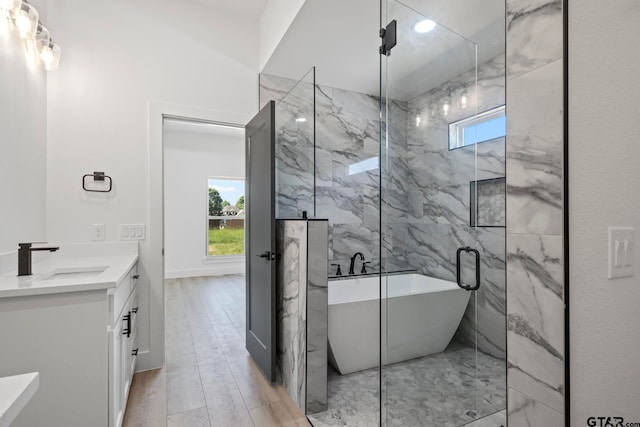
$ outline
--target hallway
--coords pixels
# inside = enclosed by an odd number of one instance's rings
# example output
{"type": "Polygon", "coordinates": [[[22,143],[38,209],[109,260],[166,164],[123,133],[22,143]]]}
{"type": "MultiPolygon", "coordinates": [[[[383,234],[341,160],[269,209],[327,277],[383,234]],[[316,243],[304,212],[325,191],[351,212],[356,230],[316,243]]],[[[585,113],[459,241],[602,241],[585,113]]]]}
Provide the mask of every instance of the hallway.
{"type": "Polygon", "coordinates": [[[285,426],[309,426],[305,416],[294,404],[284,388],[269,384],[254,364],[245,348],[245,276],[224,276],[166,280],[166,365],[164,369],[138,373],[134,377],[124,423],[126,427],[162,425],[165,418],[169,427],[226,426],[250,427],[285,426]]]}

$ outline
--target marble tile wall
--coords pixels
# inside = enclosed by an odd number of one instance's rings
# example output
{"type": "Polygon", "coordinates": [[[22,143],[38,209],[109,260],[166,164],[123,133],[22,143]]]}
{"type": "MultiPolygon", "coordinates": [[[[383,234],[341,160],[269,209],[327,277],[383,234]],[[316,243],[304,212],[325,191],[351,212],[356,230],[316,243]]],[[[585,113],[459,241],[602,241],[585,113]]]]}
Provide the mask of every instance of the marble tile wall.
{"type": "Polygon", "coordinates": [[[307,347],[306,351],[307,369],[307,380],[306,413],[311,414],[326,411],[328,403],[328,276],[326,269],[328,252],[328,221],[324,220],[308,221],[308,260],[312,260],[308,265],[307,304],[307,347]]]}
{"type": "MultiPolygon", "coordinates": [[[[505,104],[505,57],[501,55],[477,67],[477,87],[475,70],[462,74],[408,102],[407,158],[409,174],[405,186],[408,196],[409,211],[404,231],[394,234],[394,250],[400,246],[406,254],[411,267],[426,275],[452,281],[456,281],[456,251],[459,247],[470,246],[475,247],[481,252],[481,286],[470,301],[456,338],[471,345],[478,339],[478,349],[504,360],[506,351],[505,320],[506,313],[504,228],[470,227],[470,182],[505,177],[505,138],[450,150],[448,124],[505,104]],[[446,113],[442,107],[446,101],[451,106],[446,113]],[[465,105],[461,100],[464,95],[467,101],[465,105]]],[[[464,283],[472,283],[474,268],[468,259],[463,268],[464,283]]]]}
{"type": "Polygon", "coordinates": [[[306,365],[305,361],[307,312],[306,308],[307,300],[307,265],[306,261],[307,245],[307,221],[277,221],[277,247],[278,251],[277,266],[277,349],[276,376],[278,383],[283,384],[298,407],[305,408],[306,404],[306,365]]]}
{"type": "Polygon", "coordinates": [[[278,383],[283,384],[298,407],[309,414],[326,410],[327,396],[328,284],[328,277],[326,268],[328,248],[328,224],[326,220],[277,220],[277,233],[278,262],[277,271],[277,359],[276,370],[278,383]]]}
{"type": "MultiPolygon", "coordinates": [[[[278,131],[279,138],[293,142],[281,144],[288,149],[281,152],[283,159],[279,163],[278,177],[287,176],[294,185],[278,188],[279,213],[290,212],[292,217],[301,216],[288,208],[304,194],[310,194],[309,171],[314,170],[316,175],[315,202],[317,218],[329,218],[329,262],[341,264],[343,273],[347,273],[350,256],[361,251],[367,260],[373,260],[372,271],[376,271],[382,262],[386,270],[416,269],[425,275],[455,281],[455,254],[458,247],[470,245],[478,247],[481,252],[483,285],[469,305],[457,337],[468,343],[474,343],[477,332],[480,350],[500,358],[505,358],[505,278],[504,229],[473,229],[470,225],[470,181],[505,176],[504,138],[450,151],[448,147],[448,124],[504,104],[504,57],[500,56],[479,66],[476,98],[475,72],[465,73],[408,102],[394,101],[389,105],[390,120],[382,125],[389,126],[389,145],[382,154],[382,187],[379,169],[350,174],[350,166],[380,155],[379,140],[379,120],[380,100],[376,97],[335,88],[316,86],[316,166],[309,165],[305,138],[296,146],[293,132],[278,131]],[[445,98],[460,99],[463,94],[468,95],[466,108],[454,102],[446,116],[440,107],[445,98]],[[383,226],[383,252],[380,260],[380,214],[383,226]],[[379,208],[380,190],[384,201],[382,213],[379,208]],[[416,116],[421,117],[421,126],[414,126],[416,116]]],[[[283,116],[278,123],[290,122],[302,110],[308,110],[309,87],[285,78],[261,74],[261,102],[282,98],[277,107],[283,116]]],[[[472,277],[473,268],[467,262],[466,277],[472,277]]]]}
{"type": "MultiPolygon", "coordinates": [[[[362,252],[367,260],[372,262],[369,272],[380,268],[380,216],[379,212],[380,174],[377,164],[380,153],[379,143],[380,125],[379,120],[380,100],[373,96],[317,85],[315,95],[315,170],[309,156],[305,137],[300,138],[301,132],[283,131],[294,125],[279,126],[278,143],[287,150],[277,150],[277,194],[278,218],[300,217],[303,206],[309,207],[312,202],[304,204],[308,194],[315,194],[315,216],[329,220],[329,262],[341,264],[343,273],[347,273],[350,257],[357,252],[362,252]],[[366,160],[377,166],[368,170],[359,169],[358,165],[366,160]],[[315,174],[315,193],[310,192],[312,174],[312,170],[315,174]],[[294,134],[304,142],[294,141],[294,134]]],[[[390,149],[388,160],[392,162],[389,194],[391,198],[386,206],[390,217],[399,220],[406,217],[407,207],[404,183],[408,174],[406,160],[406,102],[393,102],[391,107],[394,116],[392,133],[395,140],[390,149]]],[[[273,98],[278,102],[277,113],[289,118],[295,117],[299,110],[308,110],[306,102],[311,99],[304,88],[290,90],[296,82],[282,77],[260,74],[260,94],[261,104],[273,98]]],[[[400,250],[396,253],[389,251],[391,257],[384,261],[389,269],[407,269],[406,257],[400,250]]],[[[284,118],[277,123],[285,123],[288,119],[284,118]]]]}
{"type": "Polygon", "coordinates": [[[508,418],[510,427],[529,426],[564,426],[564,363],[563,202],[563,41],[562,2],[545,0],[507,0],[507,280],[508,284],[507,303],[508,385],[509,389],[508,418]]]}

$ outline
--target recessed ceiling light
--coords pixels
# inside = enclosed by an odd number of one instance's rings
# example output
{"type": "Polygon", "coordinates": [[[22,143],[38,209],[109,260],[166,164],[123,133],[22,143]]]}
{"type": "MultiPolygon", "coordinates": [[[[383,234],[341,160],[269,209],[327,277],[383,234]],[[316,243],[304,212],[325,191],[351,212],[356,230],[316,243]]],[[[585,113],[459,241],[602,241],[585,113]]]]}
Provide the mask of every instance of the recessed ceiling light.
{"type": "Polygon", "coordinates": [[[414,26],[414,30],[419,33],[426,33],[431,31],[435,28],[436,24],[435,22],[429,19],[426,19],[419,22],[414,26]]]}
{"type": "Polygon", "coordinates": [[[294,120],[299,123],[306,122],[306,118],[302,117],[299,117],[294,120]]]}

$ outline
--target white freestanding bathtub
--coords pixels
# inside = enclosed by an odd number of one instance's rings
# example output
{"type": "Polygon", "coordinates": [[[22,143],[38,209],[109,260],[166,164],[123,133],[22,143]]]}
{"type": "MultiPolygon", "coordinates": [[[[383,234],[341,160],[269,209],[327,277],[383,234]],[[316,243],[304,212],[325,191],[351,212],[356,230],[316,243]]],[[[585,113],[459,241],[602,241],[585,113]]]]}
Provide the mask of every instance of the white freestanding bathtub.
{"type": "Polygon", "coordinates": [[[390,364],[440,352],[446,348],[459,325],[465,311],[471,292],[459,288],[456,283],[412,273],[383,276],[381,280],[377,275],[334,280],[329,280],[328,299],[328,333],[330,362],[342,375],[379,366],[380,362],[390,364]]]}

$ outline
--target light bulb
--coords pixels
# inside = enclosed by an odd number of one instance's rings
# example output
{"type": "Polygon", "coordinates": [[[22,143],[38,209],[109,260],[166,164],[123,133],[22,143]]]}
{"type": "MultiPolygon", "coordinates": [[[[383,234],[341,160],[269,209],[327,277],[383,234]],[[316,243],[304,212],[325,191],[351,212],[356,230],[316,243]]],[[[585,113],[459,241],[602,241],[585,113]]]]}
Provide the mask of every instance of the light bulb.
{"type": "Polygon", "coordinates": [[[431,31],[436,27],[436,23],[430,19],[426,19],[419,22],[414,26],[414,30],[419,33],[426,33],[431,31]]]}
{"type": "Polygon", "coordinates": [[[18,9],[21,4],[21,0],[0,0],[0,11],[11,12],[13,12],[18,9]]]}
{"type": "Polygon", "coordinates": [[[443,111],[445,115],[447,115],[450,107],[448,103],[444,103],[443,106],[443,111]]]}
{"type": "Polygon", "coordinates": [[[59,46],[54,43],[49,39],[42,39],[38,40],[39,60],[40,65],[47,71],[53,71],[57,70],[59,64],[61,52],[59,46]]]}
{"type": "Polygon", "coordinates": [[[36,9],[28,3],[22,3],[19,9],[13,12],[13,17],[12,21],[15,30],[21,38],[26,39],[34,38],[37,31],[39,19],[39,15],[36,9]]]}
{"type": "Polygon", "coordinates": [[[46,68],[47,64],[49,67],[53,59],[53,55],[51,47],[47,46],[44,46],[41,51],[40,56],[41,61],[42,61],[46,68]]]}
{"type": "Polygon", "coordinates": [[[467,104],[467,99],[466,94],[463,94],[461,98],[461,104],[463,108],[466,108],[467,104]]]}
{"type": "Polygon", "coordinates": [[[421,122],[421,119],[419,115],[417,116],[416,117],[416,127],[419,127],[421,122]]]}
{"type": "Polygon", "coordinates": [[[299,123],[306,122],[306,118],[302,117],[299,117],[294,120],[299,123]]]}

